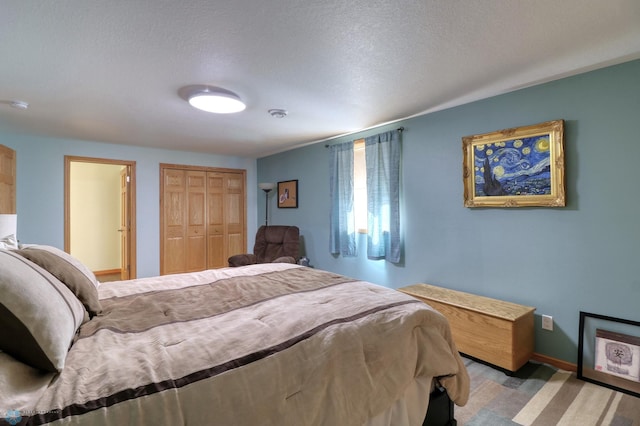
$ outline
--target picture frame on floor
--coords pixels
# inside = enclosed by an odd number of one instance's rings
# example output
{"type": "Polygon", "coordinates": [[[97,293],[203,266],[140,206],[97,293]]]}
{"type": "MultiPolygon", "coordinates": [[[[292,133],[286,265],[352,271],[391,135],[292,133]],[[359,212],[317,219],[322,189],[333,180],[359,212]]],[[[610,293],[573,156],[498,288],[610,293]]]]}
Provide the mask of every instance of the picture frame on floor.
{"type": "Polygon", "coordinates": [[[577,378],[629,394],[640,397],[640,322],[580,311],[579,333],[578,364],[577,378]]]}
{"type": "Polygon", "coordinates": [[[494,132],[463,137],[463,168],[464,202],[465,207],[529,207],[533,206],[552,207],[565,207],[564,120],[555,120],[533,125],[506,129],[494,132]]]}

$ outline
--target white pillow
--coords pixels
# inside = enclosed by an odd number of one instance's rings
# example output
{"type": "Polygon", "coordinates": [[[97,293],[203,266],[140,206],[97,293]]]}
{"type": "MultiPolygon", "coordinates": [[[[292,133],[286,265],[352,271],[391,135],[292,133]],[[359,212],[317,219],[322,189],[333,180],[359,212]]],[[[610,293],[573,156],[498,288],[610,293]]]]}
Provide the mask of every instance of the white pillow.
{"type": "Polygon", "coordinates": [[[26,364],[45,371],[58,372],[63,369],[67,353],[78,329],[87,317],[84,307],[67,287],[47,271],[25,258],[11,251],[0,250],[0,349],[26,364]]]}
{"type": "Polygon", "coordinates": [[[17,249],[19,248],[19,244],[17,239],[15,235],[11,234],[6,236],[2,238],[0,238],[0,249],[17,249]]]}

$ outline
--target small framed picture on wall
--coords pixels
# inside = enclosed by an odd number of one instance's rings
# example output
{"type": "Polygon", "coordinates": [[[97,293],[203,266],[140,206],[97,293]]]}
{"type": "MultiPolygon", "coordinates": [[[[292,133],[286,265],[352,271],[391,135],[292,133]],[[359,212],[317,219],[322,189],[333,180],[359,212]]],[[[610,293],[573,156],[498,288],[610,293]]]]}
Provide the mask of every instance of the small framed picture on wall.
{"type": "Polygon", "coordinates": [[[298,180],[291,180],[287,181],[282,181],[277,183],[278,192],[277,193],[278,197],[277,202],[278,208],[298,208],[298,180]]]}

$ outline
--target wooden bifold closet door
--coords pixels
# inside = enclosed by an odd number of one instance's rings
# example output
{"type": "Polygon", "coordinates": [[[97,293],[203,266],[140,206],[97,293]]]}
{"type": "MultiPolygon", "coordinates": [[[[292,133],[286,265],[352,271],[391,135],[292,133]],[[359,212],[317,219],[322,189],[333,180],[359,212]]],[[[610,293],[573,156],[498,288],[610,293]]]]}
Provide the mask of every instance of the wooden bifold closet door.
{"type": "Polygon", "coordinates": [[[228,266],[227,258],[233,255],[246,252],[246,207],[245,182],[246,172],[242,170],[208,168],[161,164],[161,251],[160,274],[167,274],[197,271],[228,266]]]}

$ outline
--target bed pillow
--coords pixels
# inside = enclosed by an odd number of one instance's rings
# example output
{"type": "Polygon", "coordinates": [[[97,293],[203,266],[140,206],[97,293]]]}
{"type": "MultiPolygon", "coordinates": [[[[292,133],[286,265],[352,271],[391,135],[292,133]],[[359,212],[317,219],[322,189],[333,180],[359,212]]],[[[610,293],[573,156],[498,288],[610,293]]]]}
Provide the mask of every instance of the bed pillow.
{"type": "Polygon", "coordinates": [[[0,239],[0,249],[15,249],[19,248],[19,244],[17,239],[15,235],[14,234],[10,234],[10,235],[5,236],[0,239]]]}
{"type": "Polygon", "coordinates": [[[47,271],[25,258],[12,251],[0,250],[0,349],[28,365],[49,372],[58,372],[63,369],[67,353],[78,329],[88,315],[83,306],[67,287],[47,271]]]}
{"type": "Polygon", "coordinates": [[[79,260],[73,256],[66,252],[56,247],[47,245],[33,244],[24,244],[20,245],[20,249],[35,248],[42,250],[45,250],[57,256],[66,261],[78,269],[79,272],[86,276],[89,281],[97,288],[99,284],[95,276],[92,271],[79,260]]]}
{"type": "Polygon", "coordinates": [[[99,301],[97,287],[97,282],[94,274],[89,271],[82,263],[72,256],[61,250],[51,246],[35,245],[31,245],[19,250],[14,251],[45,269],[66,285],[83,304],[91,317],[101,313],[102,309],[99,301]]]}

